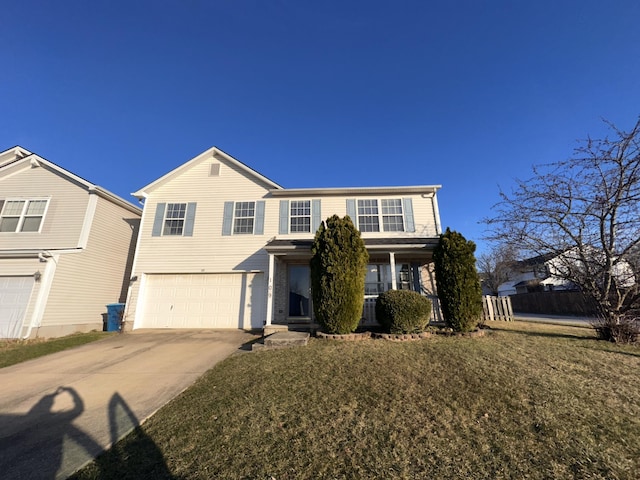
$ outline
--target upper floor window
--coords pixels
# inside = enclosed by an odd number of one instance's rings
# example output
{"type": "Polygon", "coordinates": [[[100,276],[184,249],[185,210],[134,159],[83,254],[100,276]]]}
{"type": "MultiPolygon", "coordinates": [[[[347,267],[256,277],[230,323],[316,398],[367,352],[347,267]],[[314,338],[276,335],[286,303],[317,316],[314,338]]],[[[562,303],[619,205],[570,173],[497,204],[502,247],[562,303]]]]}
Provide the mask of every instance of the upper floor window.
{"type": "Polygon", "coordinates": [[[311,232],[311,200],[304,200],[302,201],[290,201],[290,232],[311,232]]]}
{"type": "Polygon", "coordinates": [[[401,199],[381,199],[382,218],[384,231],[404,232],[403,214],[402,203],[401,199]]]}
{"type": "Polygon", "coordinates": [[[234,211],[233,234],[253,234],[254,229],[255,207],[255,202],[236,202],[234,211]]]}
{"type": "Polygon", "coordinates": [[[163,235],[183,235],[187,205],[186,203],[167,203],[164,222],[163,235]]]}
{"type": "Polygon", "coordinates": [[[379,204],[377,199],[361,199],[357,200],[357,221],[358,227],[361,232],[378,232],[382,231],[389,232],[405,232],[403,204],[402,198],[396,199],[381,199],[379,204]]]}
{"type": "Polygon", "coordinates": [[[48,203],[46,199],[19,199],[0,202],[0,232],[39,232],[41,227],[48,203]]]}
{"type": "Polygon", "coordinates": [[[363,200],[358,200],[357,204],[358,212],[358,225],[361,232],[380,232],[379,216],[378,201],[375,199],[365,199],[363,200]]]}
{"type": "Polygon", "coordinates": [[[187,237],[193,235],[196,210],[197,203],[157,203],[152,230],[152,236],[158,237],[163,236],[182,236],[187,237]]]}
{"type": "Polygon", "coordinates": [[[244,201],[238,202],[230,201],[224,202],[223,216],[222,235],[224,236],[242,234],[264,235],[265,204],[264,200],[256,201],[244,201]]]}

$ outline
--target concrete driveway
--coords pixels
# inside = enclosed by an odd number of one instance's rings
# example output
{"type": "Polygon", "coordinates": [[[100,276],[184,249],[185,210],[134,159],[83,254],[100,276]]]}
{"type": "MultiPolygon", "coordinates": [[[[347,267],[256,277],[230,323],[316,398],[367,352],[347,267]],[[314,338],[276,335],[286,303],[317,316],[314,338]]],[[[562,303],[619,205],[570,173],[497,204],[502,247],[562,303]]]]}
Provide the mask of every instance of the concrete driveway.
{"type": "Polygon", "coordinates": [[[255,335],[240,331],[196,330],[143,330],[114,336],[107,339],[5,368],[0,369],[0,479],[42,479],[65,478],[99,454],[192,384],[206,371],[218,362],[235,352],[243,351],[242,345],[254,339],[255,335]]]}

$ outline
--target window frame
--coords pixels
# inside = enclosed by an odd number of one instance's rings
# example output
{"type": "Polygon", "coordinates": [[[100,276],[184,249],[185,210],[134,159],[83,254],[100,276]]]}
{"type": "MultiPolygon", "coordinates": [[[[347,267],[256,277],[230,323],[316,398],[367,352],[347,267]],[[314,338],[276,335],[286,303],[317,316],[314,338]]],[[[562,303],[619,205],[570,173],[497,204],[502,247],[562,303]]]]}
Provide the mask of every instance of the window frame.
{"type": "Polygon", "coordinates": [[[232,228],[232,235],[254,235],[256,224],[256,201],[235,201],[233,205],[232,228]],[[251,226],[250,231],[242,231],[243,228],[246,228],[246,224],[244,227],[236,223],[240,220],[251,220],[251,226]],[[246,215],[240,216],[237,214],[239,204],[240,206],[240,211],[252,209],[252,215],[246,215]],[[246,204],[248,208],[242,208],[246,204]]]}
{"type": "Polygon", "coordinates": [[[0,210],[0,226],[4,218],[16,218],[18,219],[15,230],[9,231],[2,231],[1,233],[21,233],[32,234],[41,233],[45,218],[49,207],[50,201],[49,197],[18,198],[13,197],[2,200],[2,207],[0,210]],[[25,202],[19,214],[6,214],[5,211],[9,202],[25,202]],[[27,213],[31,202],[46,202],[42,213],[35,215],[27,213]],[[23,230],[25,222],[28,218],[40,218],[38,229],[25,231],[23,230]]]}
{"type": "Polygon", "coordinates": [[[165,206],[163,217],[162,228],[162,232],[161,236],[184,236],[185,231],[187,214],[188,206],[188,202],[177,202],[171,203],[167,202],[165,206]],[[169,217],[169,212],[172,206],[177,206],[175,205],[183,206],[182,211],[183,215],[181,217],[173,216],[169,217]],[[167,232],[167,228],[172,229],[176,227],[169,227],[167,223],[170,222],[178,222],[180,221],[182,222],[179,233],[172,233],[171,231],[167,232]]]}
{"type": "Polygon", "coordinates": [[[371,233],[375,233],[380,232],[380,210],[377,198],[368,198],[364,199],[357,199],[356,204],[356,212],[358,225],[358,229],[362,232],[371,233]],[[375,222],[367,222],[363,220],[364,218],[371,219],[375,219],[375,222]],[[375,209],[375,212],[369,212],[365,209],[375,209]],[[363,230],[363,225],[367,227],[363,230]],[[377,229],[372,229],[373,227],[377,227],[377,229]],[[361,214],[361,208],[363,209],[361,214]]]}
{"type": "Polygon", "coordinates": [[[402,198],[396,197],[390,197],[388,198],[370,198],[356,199],[356,212],[358,228],[361,232],[366,233],[394,232],[399,233],[407,232],[407,228],[405,216],[405,206],[402,198]],[[391,225],[397,225],[397,222],[389,223],[390,217],[400,217],[402,229],[392,229],[388,227],[391,225]],[[384,213],[384,208],[388,209],[391,208],[400,209],[400,212],[384,213]],[[365,211],[361,214],[361,201],[362,203],[362,209],[375,209],[375,212],[369,212],[365,211]],[[383,202],[397,202],[397,205],[383,205],[383,202]],[[375,222],[363,222],[363,218],[375,219],[375,222]],[[377,226],[377,229],[371,229],[371,226],[377,226]],[[366,229],[361,228],[366,224],[366,229]]]}
{"type": "MultiPolygon", "coordinates": [[[[313,220],[313,208],[311,199],[305,199],[303,200],[290,200],[288,209],[289,225],[289,233],[295,233],[293,234],[304,233],[311,233],[312,226],[313,220]],[[308,219],[307,230],[293,230],[293,218],[298,219],[308,219]],[[308,210],[308,213],[304,213],[303,215],[298,214],[294,215],[293,212],[294,207],[294,203],[306,203],[307,205],[301,208],[308,210]]],[[[300,209],[299,205],[297,208],[300,209]]]]}
{"type": "Polygon", "coordinates": [[[403,203],[402,198],[384,198],[380,200],[380,214],[382,222],[384,232],[404,232],[406,231],[404,215],[404,207],[403,203]],[[397,222],[389,223],[385,222],[385,219],[389,219],[393,217],[400,217],[400,222],[401,229],[395,229],[387,228],[387,225],[397,225],[397,222]],[[384,212],[385,208],[389,209],[392,208],[398,208],[399,206],[400,212],[384,212]],[[384,202],[397,202],[397,205],[383,205],[384,202]]]}

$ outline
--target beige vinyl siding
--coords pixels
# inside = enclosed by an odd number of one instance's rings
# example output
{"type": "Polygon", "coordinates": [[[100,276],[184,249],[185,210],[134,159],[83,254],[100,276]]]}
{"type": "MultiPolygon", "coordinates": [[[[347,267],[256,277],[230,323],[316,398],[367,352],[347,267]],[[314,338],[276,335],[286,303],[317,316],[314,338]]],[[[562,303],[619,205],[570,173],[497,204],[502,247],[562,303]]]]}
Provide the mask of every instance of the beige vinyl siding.
{"type": "Polygon", "coordinates": [[[223,209],[225,201],[256,201],[264,199],[268,194],[267,186],[257,185],[253,180],[246,177],[246,172],[222,162],[219,176],[209,177],[210,164],[218,161],[209,159],[198,164],[154,191],[145,202],[144,217],[140,246],[137,253],[136,273],[218,273],[236,271],[265,271],[267,264],[267,255],[262,249],[266,242],[277,228],[278,216],[276,203],[267,201],[267,210],[265,214],[265,233],[261,235],[250,234],[222,236],[223,209]],[[157,203],[184,203],[197,202],[193,236],[151,236],[157,203]]]}
{"type": "Polygon", "coordinates": [[[128,282],[139,221],[139,216],[99,196],[86,249],[80,253],[61,255],[58,264],[42,322],[42,328],[52,330],[58,327],[72,325],[101,329],[103,320],[102,314],[107,312],[106,304],[111,303],[124,302],[128,286],[128,282]]]}
{"type": "Polygon", "coordinates": [[[3,249],[28,249],[37,248],[60,249],[77,247],[88,201],[88,196],[85,188],[75,184],[43,166],[39,167],[32,167],[27,164],[9,175],[0,179],[0,199],[15,198],[27,199],[34,198],[49,198],[49,204],[42,224],[40,233],[32,232],[14,233],[4,232],[0,233],[0,241],[3,249]]]}

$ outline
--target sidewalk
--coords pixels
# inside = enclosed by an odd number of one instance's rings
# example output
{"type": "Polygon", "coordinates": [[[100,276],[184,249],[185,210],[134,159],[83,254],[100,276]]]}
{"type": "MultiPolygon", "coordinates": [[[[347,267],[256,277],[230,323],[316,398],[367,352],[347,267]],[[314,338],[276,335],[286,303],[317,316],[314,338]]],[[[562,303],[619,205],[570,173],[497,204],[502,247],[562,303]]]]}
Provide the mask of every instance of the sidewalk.
{"type": "Polygon", "coordinates": [[[592,317],[564,316],[558,315],[549,315],[526,313],[514,313],[514,317],[516,321],[522,321],[546,323],[562,325],[569,325],[585,327],[591,326],[591,322],[595,319],[592,317]]]}

